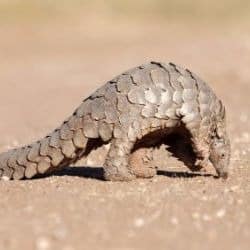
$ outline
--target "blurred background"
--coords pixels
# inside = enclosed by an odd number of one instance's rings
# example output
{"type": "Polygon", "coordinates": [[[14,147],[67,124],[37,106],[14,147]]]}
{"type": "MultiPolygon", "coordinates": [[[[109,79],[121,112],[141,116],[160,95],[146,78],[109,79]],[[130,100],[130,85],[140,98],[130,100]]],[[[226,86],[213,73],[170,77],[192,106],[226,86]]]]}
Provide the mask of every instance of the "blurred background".
{"type": "MultiPolygon", "coordinates": [[[[228,124],[232,145],[232,171],[235,177],[228,183],[227,192],[225,185],[215,180],[211,190],[211,178],[186,179],[156,178],[156,182],[142,182],[129,185],[123,184],[107,184],[102,182],[69,176],[64,178],[55,177],[23,183],[1,184],[0,218],[0,249],[20,249],[21,245],[28,249],[62,249],[67,250],[82,249],[82,234],[85,234],[86,246],[92,248],[99,239],[104,249],[135,249],[134,246],[152,249],[156,245],[173,249],[178,245],[180,250],[188,246],[194,249],[204,248],[211,249],[248,249],[250,236],[249,220],[250,208],[249,192],[250,126],[249,96],[250,92],[250,0],[209,0],[139,0],[135,1],[109,0],[0,0],[0,112],[1,116],[0,129],[0,151],[29,143],[45,135],[60,124],[78,106],[80,102],[98,87],[115,76],[130,68],[152,60],[167,62],[171,61],[189,68],[210,84],[227,106],[228,124]],[[165,202],[163,207],[158,204],[163,198],[165,202]],[[204,246],[203,242],[210,242],[211,245],[204,246]],[[88,224],[82,214],[89,218],[88,224]]],[[[91,159],[83,160],[80,164],[101,165],[103,158],[103,154],[94,154],[91,159]]]]}
{"type": "Polygon", "coordinates": [[[249,61],[250,45],[249,40],[250,2],[246,0],[239,1],[229,0],[220,1],[190,0],[150,0],[126,1],[108,0],[104,1],[56,0],[0,0],[0,86],[1,90],[0,95],[1,103],[0,110],[3,120],[8,120],[8,124],[0,123],[0,129],[5,131],[7,127],[10,132],[1,139],[0,146],[12,143],[11,135],[22,143],[24,138],[31,140],[34,136],[30,130],[31,126],[38,133],[42,135],[59,120],[64,118],[80,100],[94,90],[98,86],[114,76],[131,67],[151,60],[172,61],[190,68],[198,73],[209,82],[219,85],[230,80],[231,85],[235,80],[240,80],[244,85],[249,79],[248,69],[249,61]],[[16,112],[15,117],[10,117],[9,113],[16,112]],[[33,119],[22,119],[31,115],[33,119]],[[30,105],[36,108],[36,112],[31,109],[30,105]],[[17,120],[22,122],[16,127],[17,120]]]}

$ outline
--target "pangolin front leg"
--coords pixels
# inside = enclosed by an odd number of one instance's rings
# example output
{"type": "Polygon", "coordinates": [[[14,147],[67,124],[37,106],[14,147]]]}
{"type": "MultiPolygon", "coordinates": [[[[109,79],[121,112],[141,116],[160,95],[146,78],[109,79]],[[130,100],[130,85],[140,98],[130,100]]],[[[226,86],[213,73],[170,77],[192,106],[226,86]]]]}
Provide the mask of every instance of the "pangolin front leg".
{"type": "Polygon", "coordinates": [[[113,139],[111,142],[111,146],[107,156],[107,158],[104,164],[105,178],[106,180],[119,181],[127,181],[131,180],[135,178],[135,176],[130,170],[128,167],[129,165],[129,159],[130,153],[133,147],[133,143],[127,140],[128,139],[121,138],[123,139],[113,139]]]}
{"type": "Polygon", "coordinates": [[[208,161],[212,162],[219,176],[226,176],[230,155],[230,144],[226,130],[225,108],[208,85],[191,72],[172,63],[167,64],[156,62],[151,63],[134,68],[116,77],[105,84],[84,101],[68,119],[58,128],[44,138],[32,144],[0,154],[0,176],[4,179],[16,179],[31,178],[38,174],[48,173],[74,162],[83,156],[87,155],[92,149],[105,143],[112,143],[104,165],[105,179],[110,180],[131,180],[137,177],[151,177],[155,175],[156,171],[151,160],[149,151],[144,149],[164,139],[168,134],[185,127],[190,135],[193,149],[197,157],[196,165],[205,167],[208,161]],[[142,147],[137,147],[140,140],[142,147]]]}

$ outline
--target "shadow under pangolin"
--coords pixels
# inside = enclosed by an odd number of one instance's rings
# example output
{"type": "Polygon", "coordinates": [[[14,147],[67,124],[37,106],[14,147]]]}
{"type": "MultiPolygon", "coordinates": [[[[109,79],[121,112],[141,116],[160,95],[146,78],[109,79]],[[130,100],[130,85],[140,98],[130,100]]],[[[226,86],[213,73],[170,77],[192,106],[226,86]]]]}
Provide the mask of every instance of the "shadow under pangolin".
{"type": "MultiPolygon", "coordinates": [[[[158,170],[157,175],[165,176],[171,178],[184,178],[207,177],[217,177],[212,174],[201,172],[199,167],[195,166],[196,156],[193,150],[191,136],[188,130],[183,126],[181,126],[176,128],[169,131],[160,130],[149,134],[137,141],[132,152],[136,150],[141,147],[149,147],[158,148],[162,145],[165,145],[167,150],[171,153],[171,155],[184,163],[189,169],[189,171],[178,171],[158,170]]],[[[76,176],[86,178],[90,178],[100,180],[104,180],[104,169],[101,167],[78,166],[76,167],[66,167],[60,170],[53,174],[57,176],[76,176]]],[[[157,167],[160,168],[160,166],[157,167]]]]}

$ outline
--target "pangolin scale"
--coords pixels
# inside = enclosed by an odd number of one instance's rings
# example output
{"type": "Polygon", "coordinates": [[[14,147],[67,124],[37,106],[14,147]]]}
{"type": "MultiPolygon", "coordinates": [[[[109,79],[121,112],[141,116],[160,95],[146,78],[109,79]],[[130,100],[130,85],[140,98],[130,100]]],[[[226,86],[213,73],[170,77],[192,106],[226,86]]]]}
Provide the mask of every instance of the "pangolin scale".
{"type": "Polygon", "coordinates": [[[220,177],[227,177],[230,154],[230,144],[226,129],[225,107],[208,85],[192,72],[172,63],[167,64],[158,62],[151,62],[128,70],[105,84],[84,100],[71,116],[58,128],[44,138],[32,144],[0,154],[0,178],[5,179],[20,179],[31,178],[39,174],[47,173],[70,164],[87,154],[98,145],[110,142],[111,145],[104,164],[104,176],[106,180],[119,181],[127,181],[139,177],[153,177],[157,172],[151,165],[146,163],[151,161],[150,153],[146,150],[140,152],[133,158],[133,151],[136,143],[147,135],[154,134],[159,137],[163,137],[175,128],[185,127],[191,135],[192,146],[197,158],[196,164],[204,168],[210,160],[220,177]],[[139,158],[146,159],[145,164],[137,164],[134,159],[139,158]],[[154,133],[158,131],[162,133],[154,133]]]}

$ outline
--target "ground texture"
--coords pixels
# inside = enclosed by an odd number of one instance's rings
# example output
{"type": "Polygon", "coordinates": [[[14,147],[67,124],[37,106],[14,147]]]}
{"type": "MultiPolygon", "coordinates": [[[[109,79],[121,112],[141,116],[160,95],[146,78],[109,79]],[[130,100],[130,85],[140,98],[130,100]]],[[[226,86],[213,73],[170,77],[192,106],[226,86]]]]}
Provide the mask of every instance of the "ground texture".
{"type": "Polygon", "coordinates": [[[249,107],[250,81],[250,36],[246,26],[227,26],[203,29],[207,25],[177,24],[156,21],[140,23],[107,21],[101,20],[93,22],[90,17],[87,26],[84,20],[33,24],[29,23],[17,25],[1,25],[0,34],[0,113],[1,117],[0,128],[1,139],[0,146],[1,151],[28,143],[47,134],[67,117],[81,101],[107,80],[129,68],[151,60],[172,61],[191,69],[207,81],[223,100],[227,108],[228,120],[228,127],[232,143],[231,177],[225,181],[213,177],[214,171],[210,168],[206,174],[192,173],[182,163],[175,159],[168,159],[169,154],[163,149],[155,151],[155,158],[160,171],[156,178],[149,180],[137,180],[130,183],[111,183],[100,180],[102,172],[101,168],[107,149],[104,147],[92,153],[89,157],[78,162],[76,168],[69,168],[52,176],[26,181],[0,182],[0,250],[28,249],[46,250],[53,249],[69,250],[88,249],[233,249],[249,249],[250,237],[250,115],[249,107]]]}

